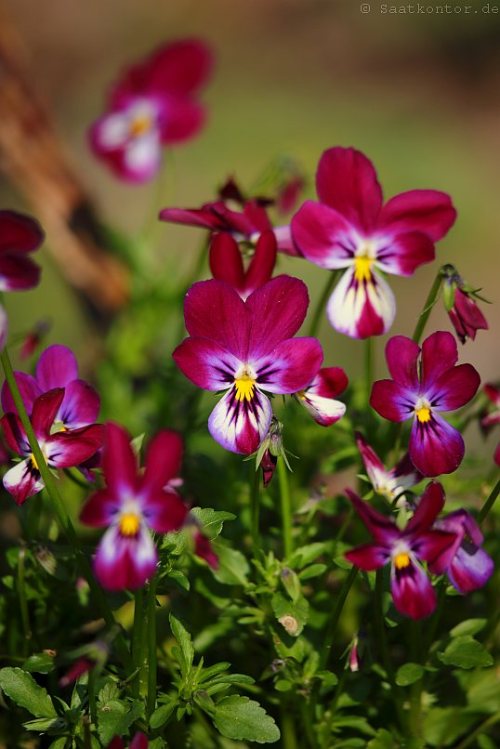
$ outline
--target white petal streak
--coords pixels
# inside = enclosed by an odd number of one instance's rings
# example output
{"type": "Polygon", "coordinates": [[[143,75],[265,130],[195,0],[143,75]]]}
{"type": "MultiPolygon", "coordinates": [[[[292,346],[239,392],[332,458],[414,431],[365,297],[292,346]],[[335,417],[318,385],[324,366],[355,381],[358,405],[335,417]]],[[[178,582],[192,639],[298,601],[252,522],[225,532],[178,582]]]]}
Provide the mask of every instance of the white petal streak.
{"type": "Polygon", "coordinates": [[[272,408],[269,399],[255,387],[252,400],[237,400],[235,396],[235,389],[233,386],[221,399],[213,410],[209,418],[208,427],[213,438],[227,450],[238,453],[249,454],[255,451],[268,431],[272,415],[272,408]]]}
{"type": "Polygon", "coordinates": [[[327,305],[327,314],[331,324],[338,331],[354,338],[364,338],[374,335],[379,335],[388,331],[392,324],[395,314],[395,302],[393,294],[389,286],[380,275],[372,271],[370,282],[358,282],[354,277],[354,267],[350,267],[343,275],[336,287],[327,305]]]}

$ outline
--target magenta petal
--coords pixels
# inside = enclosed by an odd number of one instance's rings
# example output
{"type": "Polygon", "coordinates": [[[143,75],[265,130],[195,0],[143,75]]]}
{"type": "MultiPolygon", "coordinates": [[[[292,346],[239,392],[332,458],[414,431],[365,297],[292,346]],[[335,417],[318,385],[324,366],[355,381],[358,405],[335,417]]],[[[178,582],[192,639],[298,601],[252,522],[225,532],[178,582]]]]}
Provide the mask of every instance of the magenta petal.
{"type": "Polygon", "coordinates": [[[122,536],[116,526],[111,526],[104,535],[98,547],[94,561],[94,568],[96,576],[102,586],[108,590],[136,589],[142,587],[148,579],[154,575],[158,558],[157,551],[150,534],[145,526],[141,526],[137,536],[129,537],[122,536]]]}
{"type": "Polygon", "coordinates": [[[378,569],[386,564],[390,560],[390,555],[386,547],[371,544],[367,544],[358,547],[345,553],[345,558],[358,568],[367,571],[372,571],[378,569]]]}
{"type": "Polygon", "coordinates": [[[149,444],[147,450],[145,463],[146,467],[142,483],[143,487],[147,487],[148,491],[155,492],[162,490],[171,480],[179,476],[180,472],[183,450],[183,441],[181,436],[176,432],[168,430],[160,430],[153,438],[149,444]]]}
{"type": "Polygon", "coordinates": [[[29,258],[18,254],[5,252],[0,254],[0,291],[20,291],[30,289],[36,286],[40,280],[41,268],[29,258]]]}
{"type": "Polygon", "coordinates": [[[317,192],[321,201],[336,210],[360,228],[366,230],[372,229],[377,221],[382,205],[382,190],[377,178],[377,174],[371,161],[362,153],[353,148],[334,147],[324,152],[320,159],[316,177],[317,192]]]}
{"type": "Polygon", "coordinates": [[[391,591],[396,609],[402,614],[416,620],[429,616],[434,611],[436,604],[436,594],[424,570],[413,558],[409,565],[401,569],[397,569],[392,564],[391,573],[391,591]]]}
{"type": "Polygon", "coordinates": [[[216,342],[203,338],[187,338],[174,351],[172,355],[174,360],[184,375],[200,388],[214,391],[223,390],[233,383],[236,373],[243,363],[231,353],[216,342]]]}
{"type": "Polygon", "coordinates": [[[42,391],[46,391],[55,388],[65,387],[69,383],[74,380],[78,379],[78,364],[74,353],[66,346],[56,344],[50,346],[44,350],[40,357],[36,367],[36,379],[42,391]]]}
{"type": "Polygon", "coordinates": [[[451,411],[460,408],[470,401],[476,393],[480,385],[480,376],[474,367],[470,363],[456,366],[442,374],[440,378],[433,383],[431,388],[426,394],[431,402],[433,407],[440,411],[451,411]]]}
{"type": "Polygon", "coordinates": [[[104,429],[101,425],[92,425],[81,429],[64,432],[58,432],[47,438],[45,442],[45,450],[47,458],[47,462],[53,467],[64,468],[77,466],[87,460],[101,447],[104,429]]]}
{"type": "Polygon", "coordinates": [[[388,342],[385,349],[386,358],[389,371],[394,380],[401,385],[417,391],[419,387],[417,368],[417,363],[420,352],[420,348],[417,343],[404,336],[393,336],[388,342]]]}
{"type": "Polygon", "coordinates": [[[494,563],[490,556],[482,549],[477,547],[464,545],[457,550],[456,554],[447,571],[447,574],[451,582],[457,590],[463,594],[467,594],[481,587],[483,587],[494,572],[494,563]]]}
{"type": "Polygon", "coordinates": [[[295,393],[306,388],[319,371],[323,358],[322,346],[316,338],[293,338],[281,342],[272,350],[272,354],[257,361],[253,362],[257,375],[258,384],[262,389],[272,393],[285,394],[295,393]]]}
{"type": "Polygon", "coordinates": [[[369,502],[363,500],[351,490],[347,489],[346,494],[354,506],[354,508],[363,521],[368,530],[376,542],[386,547],[395,539],[401,535],[394,522],[374,509],[369,502]]]}
{"type": "Polygon", "coordinates": [[[433,481],[428,484],[411,519],[409,521],[405,529],[406,534],[407,532],[418,534],[429,529],[443,508],[445,503],[445,496],[443,488],[440,483],[433,481]]]}
{"type": "Polygon", "coordinates": [[[397,383],[392,380],[381,380],[374,383],[372,389],[370,399],[370,404],[380,415],[389,420],[396,422],[400,422],[406,420],[411,417],[414,411],[416,400],[416,396],[404,386],[397,383]]]}
{"type": "Polygon", "coordinates": [[[118,497],[109,493],[108,489],[102,489],[93,493],[84,504],[80,513],[80,521],[84,524],[93,527],[104,527],[109,525],[120,508],[121,504],[118,497]]]}
{"type": "Polygon", "coordinates": [[[206,111],[204,106],[197,102],[183,97],[173,97],[169,96],[165,101],[166,113],[165,120],[160,125],[160,139],[164,145],[181,143],[195,136],[202,128],[205,123],[206,115],[206,111]]]}
{"type": "Polygon", "coordinates": [[[102,465],[107,484],[111,492],[119,496],[123,493],[133,493],[137,484],[137,460],[130,443],[130,436],[124,428],[117,424],[110,422],[106,423],[102,465]]]}
{"type": "Polygon", "coordinates": [[[238,401],[235,396],[235,389],[233,386],[221,399],[213,410],[209,418],[208,427],[213,438],[226,449],[234,453],[249,454],[255,452],[268,432],[272,416],[272,410],[270,400],[256,388],[251,400],[238,401]]]}
{"type": "Polygon", "coordinates": [[[212,240],[210,247],[209,261],[211,270],[213,277],[219,280],[224,281],[237,290],[242,291],[244,287],[245,278],[242,258],[238,243],[228,232],[223,232],[215,235],[212,240]]]}
{"type": "Polygon", "coordinates": [[[351,263],[356,249],[357,238],[353,227],[341,214],[326,205],[310,201],[306,201],[292,219],[291,230],[294,242],[306,259],[322,268],[329,269],[345,268],[351,263]]]}
{"type": "Polygon", "coordinates": [[[25,253],[34,251],[40,246],[44,239],[44,233],[38,222],[34,219],[26,215],[8,210],[0,210],[0,254],[11,251],[16,251],[25,253]]]}
{"type": "Polygon", "coordinates": [[[179,530],[185,522],[189,510],[179,496],[174,491],[161,491],[159,490],[154,493],[150,492],[147,497],[142,503],[143,514],[149,527],[159,533],[166,533],[179,530]]]}
{"type": "Polygon", "coordinates": [[[308,393],[327,398],[334,398],[342,393],[348,387],[348,379],[344,370],[339,367],[327,367],[320,370],[307,389],[308,393]]]}
{"type": "Polygon", "coordinates": [[[250,357],[257,357],[268,354],[281,342],[295,335],[302,324],[306,316],[309,299],[306,285],[298,279],[285,275],[281,275],[273,279],[252,293],[246,302],[246,306],[251,317],[251,328],[249,352],[250,357]]]}
{"type": "MultiPolygon", "coordinates": [[[[32,376],[25,373],[16,371],[14,374],[16,382],[20,391],[22,399],[28,414],[32,413],[34,401],[43,393],[36,381],[32,376]]],[[[1,393],[1,401],[2,407],[5,413],[13,412],[17,412],[8,383],[4,380],[1,393]]]]}
{"type": "Polygon", "coordinates": [[[412,543],[412,548],[421,560],[428,562],[431,572],[438,575],[443,574],[448,568],[456,553],[457,547],[460,542],[460,538],[456,534],[447,532],[442,530],[432,530],[420,534],[412,543]]]}
{"type": "Polygon", "coordinates": [[[44,483],[38,471],[34,469],[31,459],[26,459],[17,464],[6,472],[3,478],[3,486],[13,497],[16,503],[20,505],[24,503],[26,499],[36,494],[43,489],[44,483]]]}
{"type": "Polygon", "coordinates": [[[209,79],[213,65],[213,55],[205,43],[197,39],[187,39],[174,42],[159,48],[146,63],[147,67],[147,79],[146,86],[149,91],[165,92],[183,95],[195,94],[209,79]]]}
{"type": "Polygon", "coordinates": [[[434,244],[430,238],[423,233],[415,232],[413,233],[399,234],[379,241],[381,245],[377,251],[377,264],[384,272],[402,276],[411,276],[420,265],[434,260],[435,256],[434,244]]]}
{"type": "Polygon", "coordinates": [[[234,289],[225,282],[212,279],[212,280],[195,283],[186,294],[184,307],[186,327],[191,336],[205,338],[214,341],[237,357],[241,361],[247,361],[250,322],[248,310],[245,304],[234,289]]]}
{"type": "Polygon", "coordinates": [[[215,213],[208,207],[207,208],[195,209],[167,208],[160,211],[159,220],[178,224],[204,228],[211,230],[222,230],[226,229],[225,223],[219,219],[215,213]]]}
{"type": "Polygon", "coordinates": [[[100,405],[100,399],[96,391],[88,384],[81,380],[74,380],[65,387],[65,393],[57,417],[66,427],[72,429],[87,426],[94,423],[98,417],[100,405]]]}
{"type": "Polygon", "coordinates": [[[0,352],[4,350],[7,340],[9,327],[7,314],[4,307],[0,303],[0,352]]]}
{"type": "Polygon", "coordinates": [[[415,418],[412,427],[409,446],[410,457],[416,468],[425,476],[433,477],[453,472],[459,467],[464,455],[464,442],[461,434],[438,415],[433,414],[430,421],[422,423],[415,418]]]}
{"type": "Polygon", "coordinates": [[[134,736],[130,744],[129,749],[148,749],[148,738],[145,734],[141,732],[137,732],[134,736]]]}
{"type": "MultiPolygon", "coordinates": [[[[368,475],[372,484],[374,484],[374,479],[382,473],[385,474],[387,473],[384,465],[373,449],[368,443],[360,432],[355,432],[356,443],[368,475]]],[[[375,483],[379,483],[376,480],[375,483]]]]}
{"type": "Polygon", "coordinates": [[[265,231],[260,235],[256,245],[254,255],[250,262],[246,275],[245,284],[245,290],[246,294],[250,293],[261,286],[268,282],[272,275],[276,263],[277,251],[277,245],[275,236],[272,231],[265,231]]]}
{"type": "Polygon", "coordinates": [[[386,227],[395,233],[417,231],[426,234],[431,240],[436,241],[445,236],[456,220],[456,211],[452,204],[451,199],[446,193],[434,190],[412,190],[397,195],[389,200],[382,209],[379,221],[379,226],[386,227]]]}
{"type": "Polygon", "coordinates": [[[32,423],[35,434],[38,438],[46,438],[50,434],[51,428],[55,420],[64,396],[64,388],[55,388],[38,397],[34,403],[31,418],[32,423]]]}
{"type": "Polygon", "coordinates": [[[457,342],[451,333],[443,331],[437,331],[424,340],[422,347],[422,370],[421,375],[422,389],[425,393],[432,386],[439,377],[456,365],[458,358],[457,342]]]}
{"type": "Polygon", "coordinates": [[[1,418],[0,422],[5,440],[9,448],[17,454],[25,456],[31,453],[30,445],[25,431],[17,414],[18,413],[7,413],[1,418]]]}

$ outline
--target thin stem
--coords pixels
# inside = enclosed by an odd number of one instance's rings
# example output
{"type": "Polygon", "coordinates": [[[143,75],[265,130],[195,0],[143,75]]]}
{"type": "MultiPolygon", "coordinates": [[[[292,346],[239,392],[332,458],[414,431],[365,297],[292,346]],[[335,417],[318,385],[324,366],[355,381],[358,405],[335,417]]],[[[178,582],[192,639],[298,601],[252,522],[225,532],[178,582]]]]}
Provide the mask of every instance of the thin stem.
{"type": "Polygon", "coordinates": [[[293,550],[292,525],[292,503],[290,491],[288,472],[285,460],[279,456],[277,463],[277,467],[280,497],[282,523],[283,545],[284,557],[289,558],[293,550]]]}
{"type": "MultiPolygon", "coordinates": [[[[94,578],[90,564],[83,552],[75,530],[67,512],[53,475],[46,462],[45,457],[39,445],[19,390],[7,349],[6,347],[0,354],[0,358],[4,371],[6,380],[13,398],[18,415],[26,434],[33,455],[43,481],[54,512],[59,524],[69,541],[75,552],[82,574],[88,582],[91,592],[108,626],[115,626],[115,619],[102,590],[94,578]]],[[[116,642],[120,657],[125,664],[129,663],[130,659],[127,647],[122,635],[118,634],[116,642]]]]}
{"type": "Polygon", "coordinates": [[[88,674],[87,690],[88,696],[89,710],[91,722],[92,724],[96,725],[97,721],[97,708],[96,704],[95,683],[95,670],[91,668],[88,674]]]}
{"type": "Polygon", "coordinates": [[[28,606],[27,602],[25,584],[25,561],[26,551],[24,547],[19,548],[17,571],[18,593],[21,618],[23,635],[22,651],[25,656],[28,654],[28,644],[32,637],[31,627],[30,626],[28,606]]]}
{"type": "Polygon", "coordinates": [[[346,600],[358,573],[358,567],[352,567],[348,575],[345,579],[336,599],[336,603],[332,615],[324,640],[322,649],[320,654],[320,658],[318,670],[323,670],[327,667],[332,648],[334,644],[339,620],[346,600]]]}
{"type": "Polygon", "coordinates": [[[500,493],[500,479],[499,479],[484,504],[479,513],[478,518],[478,523],[482,523],[491,510],[497,498],[500,493]]]}
{"type": "Polygon", "coordinates": [[[261,480],[260,473],[260,469],[254,471],[252,464],[251,469],[253,474],[251,479],[250,496],[251,528],[251,535],[255,554],[260,547],[260,532],[259,528],[260,512],[260,484],[261,480]]]}
{"type": "Polygon", "coordinates": [[[484,732],[491,727],[496,723],[500,721],[500,712],[498,712],[491,716],[486,719],[471,733],[461,742],[456,747],[456,749],[465,749],[471,745],[480,734],[484,732]]]}
{"type": "Polygon", "coordinates": [[[156,599],[157,575],[150,581],[147,596],[147,625],[148,629],[147,633],[148,647],[148,672],[147,713],[148,718],[153,713],[156,703],[157,677],[157,641],[156,618],[156,599]]]}
{"type": "Polygon", "coordinates": [[[421,313],[419,317],[412,337],[414,342],[419,343],[420,341],[430,314],[438,298],[443,279],[441,268],[437,274],[429,293],[421,313]]]}
{"type": "Polygon", "coordinates": [[[135,592],[134,599],[134,615],[132,633],[132,651],[133,665],[137,670],[137,677],[133,685],[134,696],[138,697],[141,693],[141,686],[144,678],[143,671],[144,664],[143,651],[144,621],[144,590],[141,588],[135,592]]]}
{"type": "Polygon", "coordinates": [[[283,749],[298,749],[296,737],[293,713],[290,709],[290,705],[283,705],[281,712],[281,729],[282,745],[283,749]]]}
{"type": "MultiPolygon", "coordinates": [[[[421,738],[422,725],[421,716],[422,700],[423,676],[411,686],[410,695],[410,709],[409,724],[411,736],[415,738],[421,738]]],[[[420,663],[422,656],[421,647],[422,631],[420,622],[410,621],[410,628],[411,656],[414,663],[420,663]]]]}
{"type": "Polygon", "coordinates": [[[329,276],[314,312],[309,330],[308,335],[312,337],[316,336],[326,304],[339,275],[339,271],[332,271],[329,276]]]}

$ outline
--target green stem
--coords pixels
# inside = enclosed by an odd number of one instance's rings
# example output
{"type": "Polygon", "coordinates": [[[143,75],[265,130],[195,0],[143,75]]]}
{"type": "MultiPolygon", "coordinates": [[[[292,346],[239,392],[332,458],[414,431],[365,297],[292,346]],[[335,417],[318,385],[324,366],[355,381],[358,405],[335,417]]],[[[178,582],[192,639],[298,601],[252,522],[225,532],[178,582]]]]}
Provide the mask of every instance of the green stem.
{"type": "Polygon", "coordinates": [[[486,719],[470,734],[461,742],[456,747],[456,749],[465,749],[471,745],[479,735],[483,733],[495,724],[500,721],[500,712],[498,712],[491,716],[486,719]]]}
{"type": "Polygon", "coordinates": [[[91,723],[95,725],[97,724],[97,708],[96,704],[95,683],[95,670],[91,668],[88,674],[87,691],[88,695],[89,711],[90,715],[91,723]]]}
{"type": "MultiPolygon", "coordinates": [[[[45,485],[46,491],[59,524],[75,552],[81,573],[88,583],[92,594],[108,626],[115,626],[115,619],[102,590],[94,578],[90,564],[82,550],[80,543],[57,486],[53,475],[46,462],[45,457],[39,445],[19,390],[7,349],[6,347],[0,354],[0,358],[8,385],[21,423],[26,433],[33,456],[45,485]]],[[[121,658],[125,665],[131,662],[127,647],[122,635],[118,634],[116,642],[121,658]]]]}
{"type": "Polygon", "coordinates": [[[29,614],[25,586],[25,561],[26,551],[24,547],[19,548],[17,571],[18,593],[21,618],[23,635],[22,651],[25,656],[28,654],[29,650],[28,644],[32,637],[32,635],[29,618],[29,614]]]}
{"type": "MultiPolygon", "coordinates": [[[[422,727],[421,716],[422,700],[423,676],[411,686],[410,695],[410,708],[409,725],[412,738],[420,739],[422,735],[422,727]]],[[[422,655],[421,650],[421,636],[422,632],[420,622],[410,621],[410,628],[411,657],[414,662],[420,664],[422,655]]]]}
{"type": "Polygon", "coordinates": [[[281,713],[281,731],[282,745],[283,749],[298,749],[298,745],[297,743],[295,729],[293,713],[290,708],[290,705],[283,705],[281,713]]]}
{"type": "Polygon", "coordinates": [[[253,474],[251,479],[250,496],[251,528],[251,532],[254,554],[256,554],[260,547],[260,532],[259,528],[260,512],[260,483],[261,479],[260,472],[260,468],[255,471],[252,463],[251,468],[253,474]]]}
{"type": "Polygon", "coordinates": [[[144,631],[144,618],[145,614],[144,607],[144,590],[141,588],[135,592],[134,599],[134,615],[132,631],[132,651],[133,665],[137,670],[137,677],[133,684],[133,692],[137,698],[143,691],[141,688],[143,684],[144,676],[143,672],[144,668],[144,651],[143,647],[144,631]]]}
{"type": "Polygon", "coordinates": [[[421,313],[419,317],[412,337],[414,342],[419,343],[420,341],[430,314],[438,298],[443,279],[441,268],[437,274],[429,293],[421,313]]]}
{"type": "Polygon", "coordinates": [[[311,338],[316,336],[326,304],[339,275],[339,271],[333,271],[329,276],[314,312],[308,334],[311,338]]]}
{"type": "Polygon", "coordinates": [[[344,581],[342,586],[337,596],[335,605],[324,640],[322,649],[320,654],[320,658],[318,670],[323,670],[327,667],[329,659],[335,639],[339,620],[346,600],[358,573],[358,567],[352,567],[344,581]]]}
{"type": "Polygon", "coordinates": [[[156,598],[157,576],[155,575],[149,584],[147,603],[148,649],[148,681],[147,704],[147,716],[150,717],[155,708],[156,702],[157,680],[157,650],[156,607],[156,598]]]}
{"type": "Polygon", "coordinates": [[[284,558],[288,559],[291,555],[293,550],[292,525],[292,503],[289,482],[288,471],[284,457],[279,457],[277,463],[277,468],[280,496],[282,525],[284,558]]]}
{"type": "Polygon", "coordinates": [[[478,518],[478,523],[482,523],[491,510],[497,498],[500,493],[500,479],[499,479],[484,504],[479,513],[478,518]]]}

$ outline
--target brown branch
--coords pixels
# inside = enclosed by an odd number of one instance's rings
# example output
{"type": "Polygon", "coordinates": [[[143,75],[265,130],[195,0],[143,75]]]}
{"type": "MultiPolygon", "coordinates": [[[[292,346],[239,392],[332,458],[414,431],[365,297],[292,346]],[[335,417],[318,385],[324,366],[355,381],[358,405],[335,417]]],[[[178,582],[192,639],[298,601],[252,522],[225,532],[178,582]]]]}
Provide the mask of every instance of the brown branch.
{"type": "Polygon", "coordinates": [[[97,317],[106,318],[126,302],[128,295],[128,275],[121,263],[108,252],[97,215],[90,199],[72,166],[56,133],[49,115],[31,83],[23,44],[5,9],[0,6],[0,169],[19,189],[30,204],[47,232],[47,249],[52,255],[65,279],[81,294],[97,317]]]}

